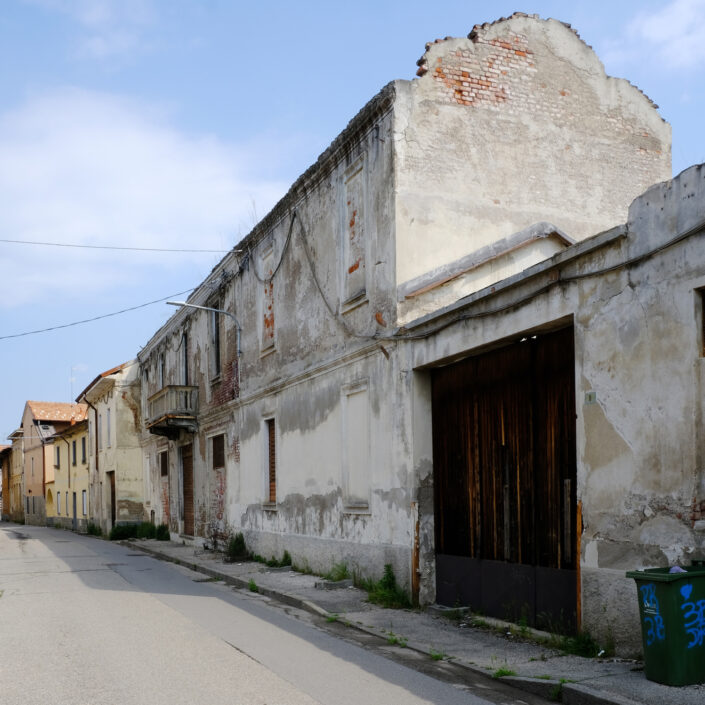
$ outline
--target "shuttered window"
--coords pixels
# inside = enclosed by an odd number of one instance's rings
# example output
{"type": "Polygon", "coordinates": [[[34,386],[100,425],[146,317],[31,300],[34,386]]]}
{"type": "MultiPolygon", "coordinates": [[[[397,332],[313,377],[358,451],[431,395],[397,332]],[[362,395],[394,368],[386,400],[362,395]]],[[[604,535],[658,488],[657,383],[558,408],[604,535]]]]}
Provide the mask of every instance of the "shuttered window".
{"type": "Polygon", "coordinates": [[[168,475],[168,451],[164,451],[159,454],[159,458],[160,476],[164,477],[168,475]]]}
{"type": "Polygon", "coordinates": [[[276,503],[276,456],[275,423],[275,419],[267,419],[266,422],[268,438],[268,501],[271,503],[276,503]]]}
{"type": "Polygon", "coordinates": [[[213,469],[225,468],[225,440],[224,433],[216,436],[212,437],[212,465],[213,469]]]}

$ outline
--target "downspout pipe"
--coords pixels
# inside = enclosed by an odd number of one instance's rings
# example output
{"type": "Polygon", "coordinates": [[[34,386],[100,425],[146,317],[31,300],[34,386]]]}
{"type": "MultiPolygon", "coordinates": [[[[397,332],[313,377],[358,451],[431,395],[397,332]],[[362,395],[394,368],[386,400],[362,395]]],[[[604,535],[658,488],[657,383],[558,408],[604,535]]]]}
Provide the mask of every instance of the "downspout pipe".
{"type": "Polygon", "coordinates": [[[94,411],[95,441],[95,467],[96,473],[99,469],[99,456],[98,452],[99,448],[98,445],[99,441],[98,436],[98,431],[97,427],[98,415],[97,409],[89,402],[84,393],[78,400],[85,403],[94,411]]]}

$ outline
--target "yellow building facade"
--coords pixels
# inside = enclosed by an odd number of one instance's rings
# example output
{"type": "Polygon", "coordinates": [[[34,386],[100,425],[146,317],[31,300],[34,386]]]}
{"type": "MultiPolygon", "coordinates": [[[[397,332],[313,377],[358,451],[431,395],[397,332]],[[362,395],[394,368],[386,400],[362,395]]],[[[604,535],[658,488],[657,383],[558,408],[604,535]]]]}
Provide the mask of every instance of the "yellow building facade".
{"type": "Polygon", "coordinates": [[[52,436],[53,445],[52,472],[47,474],[45,490],[46,522],[48,526],[59,526],[76,531],[85,532],[90,518],[89,494],[88,431],[88,421],[83,420],[68,427],[52,436]]]}

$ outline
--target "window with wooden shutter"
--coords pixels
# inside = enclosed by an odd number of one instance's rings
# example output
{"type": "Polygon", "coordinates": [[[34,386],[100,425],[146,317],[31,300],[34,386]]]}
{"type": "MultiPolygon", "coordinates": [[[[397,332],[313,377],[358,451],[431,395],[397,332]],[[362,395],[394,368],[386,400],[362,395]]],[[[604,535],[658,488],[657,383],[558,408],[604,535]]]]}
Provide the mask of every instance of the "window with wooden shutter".
{"type": "Polygon", "coordinates": [[[275,419],[267,419],[266,422],[268,438],[268,501],[271,503],[276,503],[276,460],[275,419]]]}
{"type": "Polygon", "coordinates": [[[212,437],[212,469],[225,468],[225,438],[224,433],[216,436],[212,437]]]}
{"type": "Polygon", "coordinates": [[[162,477],[168,476],[168,451],[163,451],[158,454],[159,459],[160,475],[162,477]]]}

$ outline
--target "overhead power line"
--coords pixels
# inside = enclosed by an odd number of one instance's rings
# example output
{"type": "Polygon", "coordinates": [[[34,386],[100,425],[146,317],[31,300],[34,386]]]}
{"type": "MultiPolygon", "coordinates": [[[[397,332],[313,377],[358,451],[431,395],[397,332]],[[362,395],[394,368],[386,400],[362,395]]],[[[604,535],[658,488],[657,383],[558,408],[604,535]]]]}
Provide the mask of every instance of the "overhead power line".
{"type": "Polygon", "coordinates": [[[82,320],[41,329],[14,334],[0,336],[0,340],[16,338],[43,333],[88,323],[140,309],[154,304],[163,302],[178,296],[191,292],[195,287],[192,288],[166,296],[166,297],[151,301],[138,305],[110,313],[105,314],[82,320]]]}
{"type": "Polygon", "coordinates": [[[198,249],[153,248],[145,247],[139,247],[117,246],[65,243],[30,241],[11,239],[0,239],[1,243],[21,244],[28,245],[74,248],[92,249],[113,250],[155,252],[190,253],[213,253],[222,254],[231,250],[198,249]]]}

